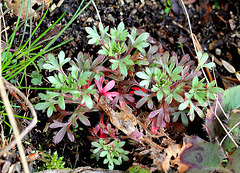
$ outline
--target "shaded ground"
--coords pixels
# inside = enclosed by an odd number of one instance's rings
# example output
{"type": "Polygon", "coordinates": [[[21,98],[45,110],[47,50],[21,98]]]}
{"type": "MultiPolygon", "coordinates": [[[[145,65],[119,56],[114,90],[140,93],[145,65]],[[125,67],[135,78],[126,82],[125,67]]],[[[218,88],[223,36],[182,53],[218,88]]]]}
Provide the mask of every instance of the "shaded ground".
{"type": "MultiPolygon", "coordinates": [[[[172,9],[169,13],[165,14],[166,4],[164,1],[135,1],[121,0],[117,1],[105,0],[99,0],[96,4],[100,14],[102,22],[105,26],[116,27],[122,20],[126,27],[130,28],[134,27],[140,30],[148,31],[152,37],[150,42],[154,44],[162,44],[164,49],[172,52],[176,52],[180,57],[184,54],[190,54],[193,60],[194,50],[191,38],[188,32],[189,29],[186,17],[181,7],[176,1],[172,0],[172,9]]],[[[219,60],[223,59],[234,65],[235,69],[240,71],[239,66],[240,29],[239,24],[239,1],[215,1],[202,0],[186,5],[192,24],[193,33],[195,33],[204,51],[208,52],[219,60]],[[217,8],[216,2],[218,2],[220,9],[213,9],[213,7],[217,8]]],[[[75,143],[71,143],[66,137],[56,146],[53,142],[53,136],[56,130],[50,129],[46,132],[42,132],[48,120],[45,114],[38,112],[40,122],[34,130],[30,133],[29,138],[31,144],[24,147],[30,147],[35,150],[39,148],[39,144],[45,150],[58,151],[59,155],[63,156],[67,166],[73,168],[81,166],[101,167],[108,168],[100,162],[96,163],[94,159],[90,159],[90,137],[89,129],[85,127],[81,127],[75,132],[78,136],[75,143]]],[[[67,56],[72,58],[76,57],[79,51],[88,52],[92,55],[96,54],[96,49],[91,45],[87,45],[88,39],[84,28],[87,26],[97,26],[99,21],[94,8],[91,4],[75,21],[57,41],[56,44],[67,40],[73,37],[74,40],[54,51],[56,53],[63,50],[67,56]]],[[[79,5],[79,1],[69,0],[65,0],[61,6],[54,11],[48,14],[41,27],[40,33],[43,31],[65,11],[67,11],[63,19],[60,23],[59,28],[67,23],[71,18],[79,5]]],[[[202,127],[202,120],[197,119],[186,129],[178,124],[170,124],[167,132],[172,139],[180,143],[185,132],[189,135],[197,135],[206,139],[205,132],[199,132],[202,127]]],[[[127,144],[126,148],[133,154],[129,155],[130,161],[121,166],[116,167],[116,169],[125,170],[135,162],[151,167],[152,160],[148,158],[148,154],[142,156],[138,156],[137,145],[127,144]]],[[[229,76],[229,74],[221,65],[222,64],[217,62],[216,74],[220,86],[230,85],[220,75],[229,76]]],[[[92,126],[99,121],[97,115],[89,115],[92,126]]],[[[41,162],[35,161],[34,168],[38,168],[41,162]]],[[[32,92],[30,98],[36,97],[37,92],[32,92]]],[[[13,23],[14,18],[9,18],[8,24],[13,23]]],[[[53,31],[53,35],[58,30],[57,26],[53,31]]],[[[161,139],[156,139],[159,144],[161,139]]],[[[53,1],[53,3],[58,3],[58,1],[53,1]]],[[[46,37],[51,36],[47,34],[46,37]]]]}

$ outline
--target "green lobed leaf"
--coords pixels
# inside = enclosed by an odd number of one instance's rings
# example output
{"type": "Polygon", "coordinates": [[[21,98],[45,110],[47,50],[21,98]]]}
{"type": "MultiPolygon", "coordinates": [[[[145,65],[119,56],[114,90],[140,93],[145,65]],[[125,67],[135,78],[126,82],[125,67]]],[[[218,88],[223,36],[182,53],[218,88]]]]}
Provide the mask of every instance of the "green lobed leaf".
{"type": "Polygon", "coordinates": [[[158,100],[158,101],[162,100],[163,96],[163,92],[160,90],[159,90],[156,95],[158,100]]]}
{"type": "Polygon", "coordinates": [[[61,95],[58,99],[58,103],[59,107],[63,110],[65,110],[65,104],[64,97],[61,95]]]}
{"type": "Polygon", "coordinates": [[[127,76],[128,72],[127,74],[127,68],[125,64],[121,62],[119,64],[119,69],[121,73],[123,76],[127,76]]]}
{"type": "Polygon", "coordinates": [[[178,80],[181,80],[182,77],[179,75],[173,75],[171,76],[173,81],[174,82],[178,80]]]}
{"type": "Polygon", "coordinates": [[[136,36],[137,36],[137,32],[135,28],[133,28],[130,35],[128,35],[129,38],[132,44],[133,45],[134,45],[136,36]]]}
{"type": "Polygon", "coordinates": [[[108,151],[103,151],[100,153],[100,157],[105,157],[108,153],[108,151]]]}
{"type": "Polygon", "coordinates": [[[134,47],[137,48],[140,52],[145,54],[145,50],[142,48],[145,48],[149,46],[149,43],[147,43],[147,38],[149,37],[149,33],[145,33],[147,32],[140,34],[136,39],[133,44],[134,47]]]}
{"type": "Polygon", "coordinates": [[[154,85],[153,85],[151,89],[151,91],[156,92],[160,89],[154,85]]]}
{"type": "Polygon", "coordinates": [[[212,88],[214,85],[215,87],[216,81],[215,80],[211,81],[211,82],[207,84],[207,88],[212,88]]]}
{"type": "Polygon", "coordinates": [[[97,142],[92,142],[91,144],[95,147],[101,147],[101,145],[97,142]]]}
{"type": "Polygon", "coordinates": [[[210,62],[210,63],[205,64],[201,67],[207,67],[205,68],[212,69],[214,66],[215,68],[215,63],[214,62],[210,62]]]}
{"type": "Polygon", "coordinates": [[[45,64],[44,63],[43,68],[49,70],[50,72],[54,70],[58,70],[59,69],[50,64],[45,64]]]}
{"type": "Polygon", "coordinates": [[[189,102],[191,101],[187,100],[186,101],[180,104],[178,108],[179,110],[183,110],[186,109],[189,104],[189,102]]]}
{"type": "Polygon", "coordinates": [[[207,61],[209,56],[208,53],[204,53],[201,58],[200,61],[201,65],[205,64],[206,60],[207,61]]]}
{"type": "Polygon", "coordinates": [[[129,54],[128,56],[126,56],[123,60],[122,58],[122,62],[126,63],[126,65],[134,65],[134,62],[131,60],[129,60],[130,56],[129,54]]]}
{"type": "Polygon", "coordinates": [[[173,94],[173,98],[177,101],[181,103],[184,102],[184,101],[183,97],[178,94],[175,92],[173,94]]]}
{"type": "Polygon", "coordinates": [[[56,108],[55,108],[53,103],[51,103],[51,104],[47,110],[47,116],[50,117],[51,117],[51,116],[54,110],[55,112],[56,110],[56,108]]]}
{"type": "Polygon", "coordinates": [[[117,69],[119,65],[119,61],[117,60],[111,59],[110,62],[112,63],[111,68],[112,70],[116,70],[117,69]]]}
{"type": "Polygon", "coordinates": [[[165,100],[169,105],[172,101],[173,97],[172,95],[168,95],[165,100]]]}
{"type": "Polygon", "coordinates": [[[51,105],[51,102],[41,102],[43,103],[39,103],[35,105],[35,109],[38,110],[43,110],[43,111],[51,105]]]}
{"type": "Polygon", "coordinates": [[[88,108],[91,109],[92,109],[93,105],[93,101],[92,100],[89,96],[84,94],[85,95],[82,95],[83,100],[82,98],[82,104],[85,103],[88,108]]]}
{"type": "Polygon", "coordinates": [[[72,76],[76,81],[78,77],[78,68],[74,65],[73,65],[71,70],[72,70],[71,74],[72,72],[72,76]]]}
{"type": "Polygon", "coordinates": [[[105,56],[109,55],[109,51],[104,47],[101,47],[103,48],[99,50],[98,53],[98,54],[103,55],[107,55],[105,56]]]}
{"type": "Polygon", "coordinates": [[[99,152],[101,148],[100,147],[95,149],[91,152],[93,152],[95,154],[99,152]]]}
{"type": "Polygon", "coordinates": [[[195,76],[192,81],[192,87],[195,88],[198,84],[199,81],[197,76],[195,76]]]}
{"type": "Polygon", "coordinates": [[[182,66],[178,66],[172,71],[172,75],[176,75],[182,72],[183,68],[182,66]]]}
{"type": "Polygon", "coordinates": [[[136,73],[137,77],[141,78],[142,79],[146,79],[150,80],[152,78],[150,77],[143,71],[144,72],[138,72],[136,73]]]}
{"type": "Polygon", "coordinates": [[[170,94],[169,86],[167,85],[165,85],[162,89],[163,92],[168,95],[170,94]]]}
{"type": "Polygon", "coordinates": [[[105,164],[107,164],[109,162],[108,158],[105,158],[103,162],[105,164]]]}
{"type": "Polygon", "coordinates": [[[100,37],[95,26],[94,25],[93,29],[89,27],[87,27],[85,28],[86,32],[90,35],[87,36],[87,38],[91,38],[88,42],[88,44],[96,44],[97,45],[99,43],[100,37]]]}
{"type": "Polygon", "coordinates": [[[144,88],[148,89],[150,81],[148,80],[143,80],[138,84],[141,86],[146,87],[144,88]]]}
{"type": "Polygon", "coordinates": [[[223,92],[224,90],[222,88],[218,87],[212,87],[214,88],[210,88],[209,90],[214,93],[219,94],[223,92]]]}

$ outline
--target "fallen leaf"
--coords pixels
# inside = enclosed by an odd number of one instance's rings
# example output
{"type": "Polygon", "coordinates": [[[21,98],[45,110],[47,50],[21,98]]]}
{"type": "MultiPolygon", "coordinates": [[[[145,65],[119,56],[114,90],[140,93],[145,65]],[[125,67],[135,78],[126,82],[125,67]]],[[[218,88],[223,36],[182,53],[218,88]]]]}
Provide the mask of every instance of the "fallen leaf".
{"type": "Polygon", "coordinates": [[[196,2],[196,0],[183,0],[183,3],[186,5],[191,4],[196,2]]]}
{"type": "Polygon", "coordinates": [[[227,71],[231,73],[235,73],[236,71],[234,67],[229,63],[224,60],[222,60],[222,63],[224,67],[225,67],[227,71]]]}
{"type": "Polygon", "coordinates": [[[174,167],[174,165],[178,165],[178,171],[181,173],[186,172],[189,168],[190,166],[186,164],[181,162],[180,157],[181,153],[187,148],[188,148],[193,144],[187,143],[182,144],[184,145],[176,144],[170,145],[165,151],[167,155],[165,159],[161,165],[164,172],[167,172],[171,166],[174,167]]]}
{"type": "Polygon", "coordinates": [[[24,1],[22,4],[22,0],[14,0],[16,1],[9,0],[5,0],[6,3],[8,8],[11,10],[13,10],[14,14],[18,16],[20,13],[21,9],[21,5],[23,4],[21,16],[20,15],[21,19],[25,19],[28,15],[28,18],[31,14],[32,15],[36,18],[38,17],[38,15],[34,9],[31,7],[34,6],[36,4],[40,6],[42,5],[45,7],[43,8],[48,8],[50,4],[53,1],[51,0],[31,0],[30,3],[30,7],[28,4],[28,1],[24,1]],[[29,8],[27,7],[29,6],[29,8]]]}
{"type": "MultiPolygon", "coordinates": [[[[123,108],[123,106],[120,110],[122,109],[122,111],[120,112],[115,111],[111,108],[110,101],[107,97],[103,96],[102,95],[98,103],[98,104],[103,110],[110,118],[111,123],[118,129],[120,130],[128,136],[132,136],[132,134],[137,134],[135,133],[139,130],[135,127],[136,123],[136,119],[133,114],[131,115],[130,116],[130,111],[128,106],[123,108]]],[[[96,100],[98,100],[98,94],[94,94],[95,101],[96,100]]]]}

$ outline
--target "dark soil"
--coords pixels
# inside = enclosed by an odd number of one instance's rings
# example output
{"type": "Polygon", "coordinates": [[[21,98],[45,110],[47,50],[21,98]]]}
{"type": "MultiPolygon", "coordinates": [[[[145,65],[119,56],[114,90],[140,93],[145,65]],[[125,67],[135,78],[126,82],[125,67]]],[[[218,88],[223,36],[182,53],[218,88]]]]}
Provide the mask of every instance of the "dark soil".
{"type": "MultiPolygon", "coordinates": [[[[177,0],[172,0],[172,9],[168,14],[164,14],[165,4],[164,0],[160,1],[154,0],[147,1],[133,0],[104,0],[99,0],[96,4],[100,14],[102,22],[105,26],[116,27],[122,20],[128,29],[133,27],[150,33],[152,38],[150,40],[152,44],[162,44],[164,49],[171,52],[175,52],[180,56],[188,53],[194,59],[194,50],[191,38],[188,32],[189,28],[186,17],[182,9],[177,0]]],[[[220,0],[216,1],[206,0],[202,0],[186,5],[191,22],[193,33],[195,33],[204,51],[208,52],[212,56],[219,60],[224,59],[233,65],[236,69],[236,71],[240,70],[240,62],[239,64],[240,53],[239,49],[240,45],[240,22],[239,13],[240,1],[226,1],[220,0]],[[218,2],[220,6],[219,10],[212,8],[217,5],[213,2],[218,2]],[[233,20],[236,27],[229,27],[233,20]]],[[[59,156],[63,156],[67,167],[74,168],[84,166],[107,168],[101,161],[97,162],[93,159],[90,159],[91,140],[90,128],[83,126],[75,131],[77,137],[74,143],[70,142],[66,136],[57,146],[53,142],[54,135],[58,130],[49,128],[47,132],[42,132],[49,119],[42,112],[38,112],[38,118],[40,122],[37,125],[30,133],[28,139],[31,144],[24,147],[30,147],[34,150],[39,150],[39,144],[46,151],[51,150],[51,152],[57,151],[59,156]]],[[[57,53],[62,49],[68,57],[75,58],[80,51],[87,52],[94,56],[96,53],[97,48],[87,44],[88,43],[87,34],[84,28],[88,26],[92,27],[98,25],[99,20],[94,7],[91,4],[74,22],[55,43],[56,45],[73,37],[72,41],[53,51],[53,53],[57,53]]],[[[58,32],[71,18],[79,6],[80,1],[72,0],[65,0],[61,6],[53,11],[48,13],[38,32],[39,35],[54,22],[58,19],[63,12],[66,11],[65,15],[58,26],[53,29],[51,33],[46,34],[46,37],[50,37],[58,32]]],[[[187,129],[177,128],[176,124],[169,125],[167,132],[171,138],[181,144],[184,134],[191,135],[196,135],[207,140],[206,135],[203,131],[202,120],[196,119],[187,129]]],[[[135,162],[151,168],[152,160],[148,158],[148,155],[138,156],[138,146],[127,143],[126,148],[131,153],[129,156],[130,160],[122,165],[114,168],[124,171],[135,162]]],[[[220,86],[226,86],[221,76],[228,76],[230,75],[218,62],[215,73],[220,86]]],[[[93,127],[99,122],[99,114],[89,116],[93,127]]],[[[12,25],[17,18],[9,17],[7,20],[7,25],[12,25]]],[[[32,167],[38,169],[42,163],[40,160],[36,160],[32,167]]],[[[29,97],[33,98],[37,96],[38,91],[33,91],[29,97]]],[[[16,44],[20,41],[16,38],[16,44]]],[[[58,3],[58,1],[54,0],[53,3],[58,3]]]]}

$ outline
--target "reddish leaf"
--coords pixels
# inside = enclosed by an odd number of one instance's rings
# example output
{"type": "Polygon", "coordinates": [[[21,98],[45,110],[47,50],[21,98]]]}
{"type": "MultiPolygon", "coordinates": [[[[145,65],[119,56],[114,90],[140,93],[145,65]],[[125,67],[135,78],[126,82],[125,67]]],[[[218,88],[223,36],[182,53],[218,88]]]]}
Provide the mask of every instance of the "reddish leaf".
{"type": "Polygon", "coordinates": [[[148,117],[150,118],[154,118],[159,112],[159,110],[154,110],[156,111],[152,111],[149,115],[148,117]]]}
{"type": "Polygon", "coordinates": [[[115,97],[120,93],[116,92],[107,92],[102,95],[106,96],[109,100],[113,101],[113,98],[111,97],[115,97]]]}
{"type": "Polygon", "coordinates": [[[55,135],[54,139],[54,143],[56,144],[60,142],[63,138],[65,134],[68,127],[69,126],[66,126],[62,127],[62,129],[55,135]]]}
{"type": "Polygon", "coordinates": [[[136,141],[140,141],[138,138],[142,136],[144,134],[140,132],[136,129],[129,137],[134,140],[136,141]]]}
{"type": "Polygon", "coordinates": [[[108,83],[102,90],[103,94],[104,93],[110,90],[114,87],[115,83],[115,81],[113,80],[109,82],[108,83]]]}
{"type": "Polygon", "coordinates": [[[73,132],[69,129],[67,129],[67,133],[68,139],[72,142],[74,142],[75,138],[73,132]]]}
{"type": "Polygon", "coordinates": [[[99,95],[99,99],[101,96],[102,95],[106,96],[109,100],[113,101],[113,98],[111,97],[116,97],[118,94],[118,92],[107,92],[110,90],[114,87],[115,83],[115,81],[113,80],[109,82],[108,83],[103,89],[102,87],[104,79],[104,76],[101,76],[98,82],[95,78],[95,82],[97,86],[99,93],[100,97],[99,95]]]}
{"type": "Polygon", "coordinates": [[[53,123],[49,125],[51,126],[48,127],[53,128],[57,128],[67,126],[65,125],[70,123],[62,123],[56,120],[53,120],[53,123]]]}
{"type": "Polygon", "coordinates": [[[140,108],[148,99],[148,96],[146,96],[142,98],[137,102],[136,107],[136,108],[140,108]]]}
{"type": "Polygon", "coordinates": [[[84,125],[89,126],[91,125],[89,119],[88,121],[88,117],[84,115],[82,114],[84,113],[78,112],[77,111],[77,115],[79,119],[84,125]]]}
{"type": "Polygon", "coordinates": [[[155,134],[156,134],[158,129],[157,125],[156,124],[156,118],[154,118],[153,120],[152,118],[151,131],[155,134]]]}

